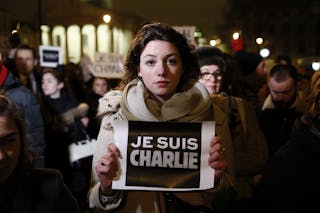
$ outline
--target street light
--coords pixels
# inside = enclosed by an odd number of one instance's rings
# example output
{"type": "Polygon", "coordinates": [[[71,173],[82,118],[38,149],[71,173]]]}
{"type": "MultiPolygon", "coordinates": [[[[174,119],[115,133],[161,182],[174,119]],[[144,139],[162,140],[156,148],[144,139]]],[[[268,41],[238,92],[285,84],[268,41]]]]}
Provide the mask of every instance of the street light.
{"type": "Polygon", "coordinates": [[[212,46],[216,46],[217,45],[217,41],[215,40],[210,40],[210,45],[212,46]]]}
{"type": "Polygon", "coordinates": [[[232,36],[232,39],[231,44],[233,52],[237,52],[238,51],[243,50],[244,46],[243,45],[243,40],[241,34],[241,32],[234,32],[232,36]]]}
{"type": "Polygon", "coordinates": [[[312,67],[314,71],[318,71],[320,68],[320,62],[313,62],[312,65],[312,67]]]}
{"type": "Polygon", "coordinates": [[[260,50],[260,53],[261,57],[265,58],[269,56],[270,54],[270,50],[266,48],[264,48],[260,50]]]}
{"type": "Polygon", "coordinates": [[[111,16],[109,14],[105,14],[103,17],[103,21],[108,24],[108,22],[109,24],[111,20],[111,16]]]}
{"type": "Polygon", "coordinates": [[[221,39],[218,38],[210,40],[210,42],[209,42],[211,46],[216,46],[221,44],[221,39]]]}
{"type": "Polygon", "coordinates": [[[260,45],[263,43],[263,38],[259,37],[256,38],[256,42],[259,46],[260,45]]]}
{"type": "Polygon", "coordinates": [[[239,39],[240,35],[240,33],[238,32],[234,32],[232,36],[233,40],[235,40],[239,39]]]}

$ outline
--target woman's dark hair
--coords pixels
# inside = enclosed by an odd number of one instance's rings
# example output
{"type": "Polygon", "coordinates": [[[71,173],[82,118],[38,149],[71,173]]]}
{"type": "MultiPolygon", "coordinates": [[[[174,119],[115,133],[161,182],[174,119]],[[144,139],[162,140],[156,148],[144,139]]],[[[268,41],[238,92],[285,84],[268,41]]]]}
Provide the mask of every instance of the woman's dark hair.
{"type": "Polygon", "coordinates": [[[125,63],[125,67],[126,73],[120,85],[122,88],[132,80],[138,77],[138,69],[140,62],[140,56],[142,52],[149,42],[156,40],[167,41],[173,44],[177,48],[180,55],[182,66],[183,72],[177,90],[181,89],[181,86],[185,84],[188,80],[192,79],[196,80],[198,79],[199,69],[196,59],[192,53],[191,54],[192,48],[188,44],[186,38],[181,34],[171,27],[167,25],[159,23],[152,23],[144,26],[140,29],[133,40],[129,49],[125,63]]]}
{"type": "Polygon", "coordinates": [[[197,49],[193,50],[193,53],[196,57],[200,68],[205,65],[215,65],[219,67],[222,72],[226,72],[226,64],[224,58],[224,54],[219,48],[210,46],[202,46],[204,47],[195,48],[197,49]]]}
{"type": "Polygon", "coordinates": [[[42,75],[43,75],[47,73],[49,73],[53,75],[57,80],[60,83],[64,83],[64,75],[62,71],[59,71],[55,69],[51,68],[45,68],[44,70],[43,68],[42,75]]]}
{"type": "Polygon", "coordinates": [[[69,83],[66,79],[65,75],[65,71],[59,70],[52,68],[44,68],[42,72],[42,78],[44,74],[50,73],[53,77],[57,79],[58,83],[64,83],[64,87],[61,90],[61,92],[65,93],[66,92],[70,93],[74,96],[75,96],[72,89],[71,88],[69,83]]]}
{"type": "Polygon", "coordinates": [[[20,139],[21,149],[19,158],[17,166],[14,173],[18,173],[23,172],[27,169],[31,168],[33,165],[34,157],[29,148],[28,143],[29,145],[28,140],[26,132],[26,125],[24,121],[21,116],[21,115],[16,106],[11,100],[3,95],[0,95],[0,116],[2,117],[6,117],[13,121],[17,128],[20,139]]]}
{"type": "MultiPolygon", "coordinates": [[[[222,75],[222,84],[221,91],[225,92],[229,94],[230,94],[231,81],[230,72],[232,72],[230,68],[231,64],[227,64],[228,56],[228,55],[221,51],[219,48],[215,47],[208,46],[204,46],[202,47],[196,48],[193,52],[193,53],[196,57],[200,68],[203,66],[208,65],[214,65],[218,66],[221,71],[222,75]]],[[[200,77],[200,69],[199,71],[199,79],[200,77]]]]}

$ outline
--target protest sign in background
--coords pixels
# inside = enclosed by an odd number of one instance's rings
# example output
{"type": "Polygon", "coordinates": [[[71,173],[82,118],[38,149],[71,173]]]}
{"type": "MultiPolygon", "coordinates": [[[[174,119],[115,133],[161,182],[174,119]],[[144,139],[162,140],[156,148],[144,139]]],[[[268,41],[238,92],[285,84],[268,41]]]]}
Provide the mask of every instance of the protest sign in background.
{"type": "Polygon", "coordinates": [[[57,46],[39,46],[39,50],[40,64],[41,67],[47,67],[54,68],[62,64],[62,48],[57,46]]]}
{"type": "Polygon", "coordinates": [[[173,26],[174,29],[183,35],[184,35],[190,45],[196,46],[196,43],[194,35],[196,28],[195,26],[173,26]]]}
{"type": "Polygon", "coordinates": [[[99,77],[103,77],[112,79],[113,78],[122,78],[124,75],[123,56],[119,54],[113,53],[99,53],[99,52],[95,54],[93,65],[93,75],[99,77]]]}

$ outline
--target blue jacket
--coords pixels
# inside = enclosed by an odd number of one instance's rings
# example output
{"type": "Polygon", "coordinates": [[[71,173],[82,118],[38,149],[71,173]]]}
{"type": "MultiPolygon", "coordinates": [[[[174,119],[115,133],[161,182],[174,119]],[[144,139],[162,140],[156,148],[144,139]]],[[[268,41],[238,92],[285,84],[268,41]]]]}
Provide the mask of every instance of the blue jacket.
{"type": "Polygon", "coordinates": [[[7,75],[6,79],[2,85],[0,85],[0,89],[4,91],[4,95],[12,100],[17,106],[22,115],[25,120],[27,127],[28,132],[32,151],[36,154],[36,167],[44,167],[44,153],[45,149],[44,128],[43,120],[42,115],[40,110],[40,106],[32,92],[20,84],[13,76],[11,72],[6,70],[2,66],[1,72],[7,71],[7,75]]]}

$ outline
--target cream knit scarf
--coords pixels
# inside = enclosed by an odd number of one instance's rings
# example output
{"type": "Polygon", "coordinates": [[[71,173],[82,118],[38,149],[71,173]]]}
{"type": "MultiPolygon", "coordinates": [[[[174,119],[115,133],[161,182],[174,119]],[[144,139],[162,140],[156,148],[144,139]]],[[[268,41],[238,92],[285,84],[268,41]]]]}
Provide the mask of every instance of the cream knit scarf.
{"type": "Polygon", "coordinates": [[[209,94],[204,86],[197,82],[189,89],[183,92],[178,92],[176,93],[160,107],[156,102],[151,99],[142,81],[136,80],[132,80],[126,87],[122,96],[121,102],[121,106],[124,116],[129,120],[154,121],[203,121],[211,119],[212,110],[211,110],[211,99],[209,94]]]}

